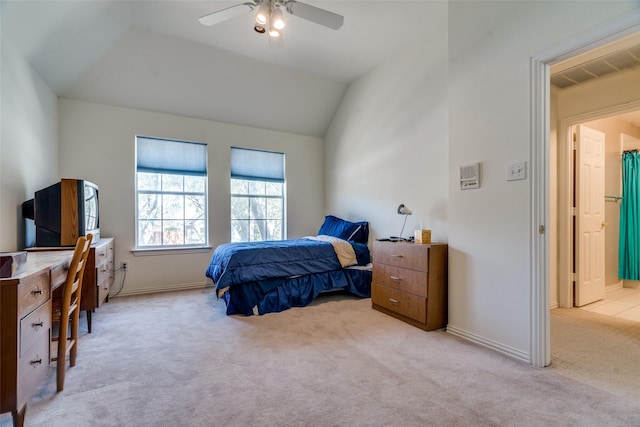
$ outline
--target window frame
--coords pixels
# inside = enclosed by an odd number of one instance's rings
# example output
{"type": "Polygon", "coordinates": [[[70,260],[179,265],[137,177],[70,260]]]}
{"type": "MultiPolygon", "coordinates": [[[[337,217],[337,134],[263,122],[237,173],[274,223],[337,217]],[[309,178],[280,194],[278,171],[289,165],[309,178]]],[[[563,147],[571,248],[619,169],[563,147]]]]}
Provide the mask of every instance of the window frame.
{"type": "MultiPolygon", "coordinates": [[[[230,241],[236,242],[233,237],[234,233],[233,221],[246,221],[248,225],[248,240],[238,240],[238,242],[252,242],[257,240],[251,240],[251,227],[252,221],[265,221],[267,228],[270,218],[252,219],[249,211],[246,218],[233,218],[233,204],[234,198],[248,198],[250,208],[252,200],[263,199],[268,203],[268,199],[277,199],[281,201],[281,216],[277,220],[281,222],[280,231],[281,240],[287,240],[287,214],[286,203],[287,197],[285,152],[283,152],[232,146],[230,154],[230,175],[229,188],[230,196],[229,200],[230,204],[230,241]],[[241,193],[233,192],[233,179],[248,182],[259,182],[266,186],[263,194],[253,194],[249,184],[245,192],[241,193]],[[280,195],[269,194],[267,186],[270,183],[277,183],[281,185],[280,195]]],[[[271,238],[267,240],[275,240],[271,238]]]]}
{"type": "MultiPolygon", "coordinates": [[[[176,253],[209,251],[211,247],[209,241],[209,217],[208,178],[207,158],[204,163],[205,167],[204,174],[185,173],[181,174],[174,171],[164,173],[160,171],[138,170],[138,138],[153,140],[204,145],[204,155],[208,158],[208,146],[204,143],[182,140],[159,138],[136,135],[135,180],[134,186],[135,200],[135,234],[134,238],[135,248],[132,252],[134,255],[141,254],[167,253],[172,252],[176,253]],[[202,220],[204,224],[204,243],[164,244],[164,226],[163,231],[162,243],[158,245],[141,245],[139,233],[140,229],[139,224],[145,219],[140,219],[139,204],[141,195],[159,195],[161,199],[159,222],[170,221],[164,218],[165,207],[163,197],[176,195],[185,197],[184,202],[187,196],[192,195],[202,196],[204,200],[204,211],[202,220]],[[160,190],[139,190],[139,173],[154,173],[159,175],[160,183],[160,190]],[[182,191],[172,189],[163,191],[163,175],[182,176],[182,191]],[[185,191],[185,178],[189,176],[203,176],[203,191],[185,191]]],[[[185,212],[187,204],[183,202],[182,213],[182,218],[177,220],[186,223],[185,212]]],[[[183,224],[183,233],[185,228],[183,224]]]]}
{"type": "MultiPolygon", "coordinates": [[[[278,182],[281,186],[281,195],[257,194],[252,194],[248,189],[247,193],[234,193],[230,191],[230,209],[232,209],[233,202],[233,198],[248,198],[250,204],[252,199],[272,199],[281,200],[282,209],[280,218],[277,219],[281,222],[280,233],[282,238],[278,240],[287,240],[286,231],[286,182],[278,182]]],[[[230,214],[230,229],[231,233],[230,240],[232,242],[245,242],[266,241],[264,240],[251,240],[251,220],[269,221],[271,218],[255,219],[250,218],[250,212],[248,218],[234,218],[231,211],[230,214]],[[233,240],[233,221],[247,221],[249,224],[249,240],[241,240],[237,241],[233,240]]],[[[230,180],[230,188],[232,180],[237,179],[237,180],[258,182],[267,184],[275,182],[271,181],[250,180],[232,177],[230,180]]],[[[271,241],[275,239],[267,239],[271,241]]]]}

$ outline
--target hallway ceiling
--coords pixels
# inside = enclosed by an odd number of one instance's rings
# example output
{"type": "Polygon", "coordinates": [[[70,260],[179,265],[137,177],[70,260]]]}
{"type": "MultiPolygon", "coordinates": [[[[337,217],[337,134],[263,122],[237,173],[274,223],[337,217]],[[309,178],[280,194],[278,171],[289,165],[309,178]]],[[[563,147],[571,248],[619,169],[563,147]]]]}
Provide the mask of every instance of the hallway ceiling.
{"type": "MultiPolygon", "coordinates": [[[[606,76],[611,76],[618,72],[640,68],[640,32],[583,53],[551,66],[550,84],[560,90],[568,88],[606,76]]],[[[640,111],[632,111],[615,116],[619,119],[640,128],[640,111]]]]}
{"type": "Polygon", "coordinates": [[[627,48],[609,53],[605,55],[554,73],[551,76],[551,84],[562,89],[582,83],[624,70],[631,69],[640,66],[640,44],[627,48]]]}

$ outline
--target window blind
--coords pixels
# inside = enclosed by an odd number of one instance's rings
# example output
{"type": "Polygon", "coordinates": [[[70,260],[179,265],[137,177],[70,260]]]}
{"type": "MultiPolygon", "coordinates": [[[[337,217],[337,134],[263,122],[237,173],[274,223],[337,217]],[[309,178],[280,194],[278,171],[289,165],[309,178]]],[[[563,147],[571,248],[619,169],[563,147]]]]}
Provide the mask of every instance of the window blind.
{"type": "Polygon", "coordinates": [[[231,147],[231,177],[237,179],[266,181],[283,183],[285,179],[284,168],[284,153],[272,152],[250,149],[231,147]]]}
{"type": "Polygon", "coordinates": [[[136,137],[137,144],[136,159],[137,172],[145,172],[186,175],[201,176],[207,176],[207,145],[202,143],[189,142],[154,138],[142,137],[136,137]]]}

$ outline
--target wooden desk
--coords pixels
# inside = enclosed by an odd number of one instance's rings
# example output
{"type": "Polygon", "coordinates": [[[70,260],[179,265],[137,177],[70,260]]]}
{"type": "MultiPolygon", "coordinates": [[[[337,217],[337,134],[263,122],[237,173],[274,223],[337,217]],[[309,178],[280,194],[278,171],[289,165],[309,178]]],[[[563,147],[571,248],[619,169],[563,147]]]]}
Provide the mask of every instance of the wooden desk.
{"type": "Polygon", "coordinates": [[[41,385],[47,373],[50,362],[51,317],[52,313],[51,296],[53,290],[64,283],[73,253],[72,249],[54,252],[28,253],[24,272],[9,278],[0,279],[0,413],[12,411],[15,426],[23,426],[27,402],[33,394],[41,385]]]}
{"type": "MultiPolygon", "coordinates": [[[[114,281],[114,238],[102,238],[92,242],[91,249],[88,257],[83,280],[83,289],[81,295],[81,310],[86,312],[87,318],[88,332],[91,333],[92,329],[92,313],[97,308],[101,306],[103,302],[108,301],[109,293],[114,281]]],[[[69,249],[66,247],[35,247],[26,249],[27,252],[47,252],[64,250],[69,249]]]]}

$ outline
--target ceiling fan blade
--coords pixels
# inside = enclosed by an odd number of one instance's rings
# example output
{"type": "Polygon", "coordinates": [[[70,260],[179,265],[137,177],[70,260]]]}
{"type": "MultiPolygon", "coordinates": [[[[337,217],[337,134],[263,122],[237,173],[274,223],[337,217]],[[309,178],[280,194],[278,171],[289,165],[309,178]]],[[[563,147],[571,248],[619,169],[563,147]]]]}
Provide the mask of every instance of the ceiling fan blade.
{"type": "Polygon", "coordinates": [[[287,2],[287,10],[293,15],[327,27],[336,30],[342,26],[344,21],[344,17],[329,11],[297,1],[293,0],[287,2]]]}
{"type": "Polygon", "coordinates": [[[254,8],[254,3],[241,3],[243,4],[238,4],[207,15],[203,16],[199,18],[199,22],[203,25],[207,26],[211,26],[231,19],[244,13],[254,8]]]}

